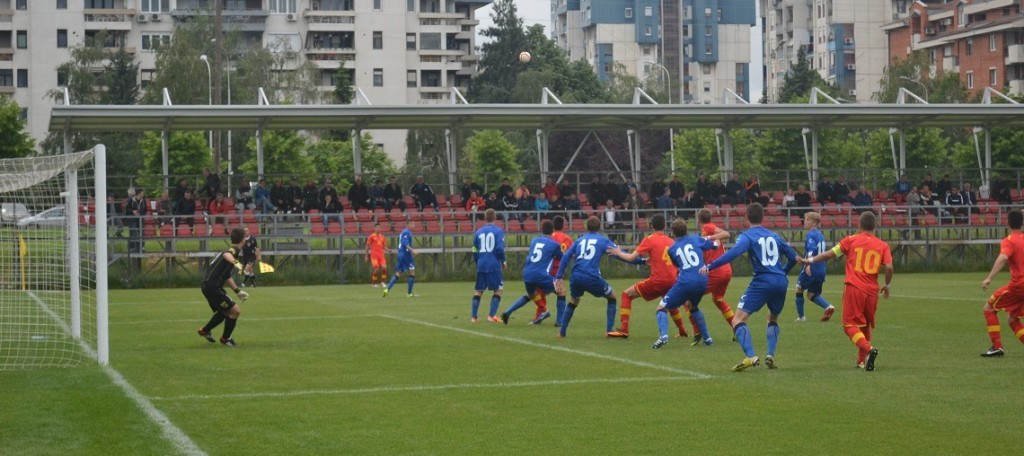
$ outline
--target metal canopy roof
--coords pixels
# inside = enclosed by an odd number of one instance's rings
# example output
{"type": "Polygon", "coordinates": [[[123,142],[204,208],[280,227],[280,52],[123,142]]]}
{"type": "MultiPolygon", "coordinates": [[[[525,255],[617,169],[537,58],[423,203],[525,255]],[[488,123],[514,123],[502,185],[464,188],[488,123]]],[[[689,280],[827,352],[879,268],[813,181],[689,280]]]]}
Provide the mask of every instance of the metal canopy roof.
{"type": "Polygon", "coordinates": [[[791,128],[814,127],[860,128],[904,127],[1024,127],[1024,105],[1000,104],[869,104],[711,105],[550,105],[537,104],[390,106],[344,105],[130,105],[57,105],[52,108],[50,129],[86,132],[137,131],[235,130],[402,129],[511,129],[569,131],[688,128],[791,128]]]}

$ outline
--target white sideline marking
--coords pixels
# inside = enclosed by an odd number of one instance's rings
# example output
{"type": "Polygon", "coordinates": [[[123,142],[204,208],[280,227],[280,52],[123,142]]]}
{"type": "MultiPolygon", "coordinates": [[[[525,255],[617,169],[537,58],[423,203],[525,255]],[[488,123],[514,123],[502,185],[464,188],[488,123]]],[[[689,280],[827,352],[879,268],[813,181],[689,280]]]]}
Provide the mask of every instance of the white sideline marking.
{"type": "MultiPolygon", "coordinates": [[[[278,321],[301,320],[309,320],[314,319],[318,320],[333,319],[345,319],[364,318],[377,317],[378,315],[375,314],[371,315],[357,315],[309,316],[278,317],[258,318],[246,317],[245,322],[265,322],[278,321]]],[[[123,325],[152,324],[198,322],[205,322],[209,319],[188,319],[166,320],[144,320],[116,322],[110,322],[111,325],[123,325]]]]}
{"type": "MultiPolygon", "coordinates": [[[[200,456],[206,456],[205,452],[196,445],[189,437],[137,390],[117,371],[108,365],[101,367],[114,384],[120,387],[127,397],[133,400],[138,407],[161,429],[163,436],[177,448],[181,454],[200,456]]],[[[33,298],[43,311],[51,317],[67,334],[71,334],[70,327],[37,296],[32,292],[28,292],[29,296],[33,298]]],[[[93,359],[97,358],[96,352],[82,339],[78,339],[79,346],[93,359]]]]}
{"type": "MultiPolygon", "coordinates": [[[[979,296],[978,298],[965,298],[943,297],[920,296],[900,295],[890,295],[890,298],[915,299],[945,300],[948,301],[977,302],[983,305],[991,294],[991,292],[982,291],[983,296],[979,296]]],[[[978,287],[979,291],[980,287],[978,287]]]]}
{"type": "Polygon", "coordinates": [[[557,380],[529,381],[490,383],[475,383],[376,387],[332,390],[320,390],[265,392],[239,393],[204,395],[189,395],[165,397],[151,397],[151,399],[164,401],[226,399],[273,398],[281,398],[316,395],[337,395],[400,392],[433,391],[438,390],[461,389],[503,388],[602,383],[626,383],[689,380],[696,380],[691,376],[667,376],[663,377],[633,377],[557,380]]]}
{"type": "Polygon", "coordinates": [[[711,375],[700,372],[680,369],[639,361],[559,346],[540,343],[522,339],[471,330],[389,315],[381,314],[380,317],[415,324],[458,332],[482,337],[491,338],[533,347],[542,348],[611,361],[641,367],[665,371],[691,377],[695,379],[711,379],[711,375]]]}

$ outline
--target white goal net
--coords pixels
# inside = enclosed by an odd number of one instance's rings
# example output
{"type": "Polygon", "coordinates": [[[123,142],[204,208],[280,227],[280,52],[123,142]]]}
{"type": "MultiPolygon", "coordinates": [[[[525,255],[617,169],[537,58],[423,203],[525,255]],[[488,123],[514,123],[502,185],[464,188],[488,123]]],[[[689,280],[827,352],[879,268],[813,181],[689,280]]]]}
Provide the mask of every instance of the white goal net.
{"type": "Polygon", "coordinates": [[[75,366],[87,358],[94,358],[105,365],[108,360],[106,302],[106,227],[95,220],[106,220],[104,154],[103,145],[92,150],[70,154],[0,160],[0,308],[0,370],[75,366]]]}

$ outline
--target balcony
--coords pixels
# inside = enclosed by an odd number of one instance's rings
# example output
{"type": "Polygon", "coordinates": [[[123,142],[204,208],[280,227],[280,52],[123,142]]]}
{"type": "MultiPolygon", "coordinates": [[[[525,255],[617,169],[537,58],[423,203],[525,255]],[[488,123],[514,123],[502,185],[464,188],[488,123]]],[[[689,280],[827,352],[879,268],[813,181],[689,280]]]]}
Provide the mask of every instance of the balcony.
{"type": "Polygon", "coordinates": [[[1010,80],[1008,84],[1012,94],[1024,94],[1024,80],[1019,79],[1017,80],[1010,80]]]}
{"type": "Polygon", "coordinates": [[[1008,46],[1008,53],[1005,59],[1005,64],[1010,65],[1024,63],[1024,44],[1015,44],[1008,46]]]}
{"type": "Polygon", "coordinates": [[[6,30],[11,28],[13,24],[13,20],[14,10],[6,9],[2,9],[0,12],[0,29],[6,30]]]}
{"type": "Polygon", "coordinates": [[[461,68],[457,72],[458,75],[465,76],[475,76],[478,71],[477,66],[474,62],[466,61],[461,61],[461,68]]]}
{"type": "Polygon", "coordinates": [[[461,19],[458,21],[458,25],[463,26],[478,26],[481,22],[477,19],[461,19]]]}
{"type": "Polygon", "coordinates": [[[83,16],[86,30],[117,30],[128,31],[133,28],[133,21],[136,15],[136,10],[132,9],[84,9],[83,16]]]}
{"type": "Polygon", "coordinates": [[[11,48],[0,48],[0,62],[7,61],[12,61],[15,49],[11,48]]]}
{"type": "Polygon", "coordinates": [[[354,31],[355,15],[355,11],[340,11],[320,10],[306,9],[303,13],[305,20],[310,31],[354,31]]]}
{"type": "MultiPolygon", "coordinates": [[[[245,32],[264,32],[266,29],[266,20],[270,12],[259,9],[239,9],[231,10],[225,9],[222,16],[225,29],[235,29],[245,32]]],[[[179,22],[186,22],[194,17],[203,16],[209,16],[214,14],[208,10],[192,9],[175,9],[171,14],[174,19],[179,22]]]]}
{"type": "Polygon", "coordinates": [[[959,72],[959,64],[957,56],[947,56],[943,58],[943,70],[946,71],[959,72]]]}
{"type": "Polygon", "coordinates": [[[13,95],[15,91],[15,87],[13,86],[0,86],[0,94],[13,95]]]}

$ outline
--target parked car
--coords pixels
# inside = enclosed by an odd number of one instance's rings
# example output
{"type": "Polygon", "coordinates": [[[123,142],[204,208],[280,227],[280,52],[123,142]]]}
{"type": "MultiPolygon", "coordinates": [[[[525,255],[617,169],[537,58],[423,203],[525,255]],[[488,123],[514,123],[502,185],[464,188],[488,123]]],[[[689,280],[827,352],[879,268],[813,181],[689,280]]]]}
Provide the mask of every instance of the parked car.
{"type": "Polygon", "coordinates": [[[59,227],[64,225],[65,221],[65,206],[56,206],[33,215],[17,220],[18,228],[43,227],[59,227]]]}
{"type": "Polygon", "coordinates": [[[26,206],[20,203],[0,203],[0,225],[14,225],[21,219],[32,215],[30,211],[26,207],[26,206]]]}

